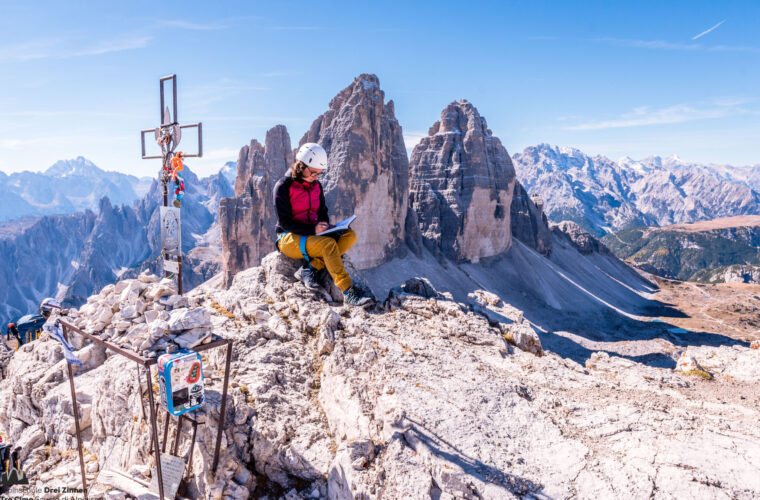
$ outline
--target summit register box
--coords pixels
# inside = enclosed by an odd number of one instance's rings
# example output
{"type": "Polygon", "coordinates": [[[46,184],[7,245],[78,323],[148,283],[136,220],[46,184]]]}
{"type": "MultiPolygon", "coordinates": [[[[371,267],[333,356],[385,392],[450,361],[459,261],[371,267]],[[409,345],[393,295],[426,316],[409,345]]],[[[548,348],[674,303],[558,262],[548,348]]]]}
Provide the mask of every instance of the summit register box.
{"type": "Polygon", "coordinates": [[[164,354],[158,358],[158,375],[162,405],[167,412],[174,416],[178,416],[197,409],[205,402],[202,360],[200,354],[188,349],[182,349],[173,353],[164,354]]]}

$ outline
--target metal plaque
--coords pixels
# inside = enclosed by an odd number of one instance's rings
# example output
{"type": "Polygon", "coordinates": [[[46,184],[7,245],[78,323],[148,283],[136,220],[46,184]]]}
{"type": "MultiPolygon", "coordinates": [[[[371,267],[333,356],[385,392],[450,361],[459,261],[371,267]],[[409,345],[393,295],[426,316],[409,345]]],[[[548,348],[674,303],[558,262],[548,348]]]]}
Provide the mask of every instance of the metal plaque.
{"type": "Polygon", "coordinates": [[[181,230],[180,209],[176,207],[160,207],[161,237],[162,249],[170,255],[178,256],[181,255],[181,230]]]}
{"type": "MultiPolygon", "coordinates": [[[[169,454],[161,453],[161,469],[162,473],[164,497],[174,499],[183,477],[185,466],[185,461],[181,458],[169,454]]],[[[157,471],[155,465],[152,471],[152,478],[149,489],[151,492],[159,494],[157,471]]]]}
{"type": "Polygon", "coordinates": [[[167,260],[165,258],[163,268],[165,272],[167,272],[177,274],[179,273],[179,264],[177,261],[167,260]]]}

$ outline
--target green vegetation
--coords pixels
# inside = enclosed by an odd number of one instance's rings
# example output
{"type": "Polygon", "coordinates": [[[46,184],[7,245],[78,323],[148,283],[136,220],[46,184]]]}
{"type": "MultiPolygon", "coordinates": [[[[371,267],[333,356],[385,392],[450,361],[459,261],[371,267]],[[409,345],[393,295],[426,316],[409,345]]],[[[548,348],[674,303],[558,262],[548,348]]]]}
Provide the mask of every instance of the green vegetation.
{"type": "Polygon", "coordinates": [[[720,271],[724,271],[731,265],[760,265],[760,227],[736,227],[727,229],[718,229],[700,232],[688,232],[654,228],[646,230],[639,228],[625,230],[605,236],[602,241],[618,258],[639,262],[645,262],[657,269],[657,273],[666,278],[688,281],[714,282],[720,271]]]}

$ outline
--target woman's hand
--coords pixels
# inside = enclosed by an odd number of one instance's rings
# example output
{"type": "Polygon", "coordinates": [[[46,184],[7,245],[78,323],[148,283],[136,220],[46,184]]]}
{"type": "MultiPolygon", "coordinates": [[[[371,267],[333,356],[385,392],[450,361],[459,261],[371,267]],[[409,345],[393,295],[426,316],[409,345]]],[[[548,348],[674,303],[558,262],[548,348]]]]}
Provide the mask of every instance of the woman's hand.
{"type": "Polygon", "coordinates": [[[316,225],[315,229],[315,233],[318,234],[329,229],[329,224],[325,222],[320,222],[316,225]]]}

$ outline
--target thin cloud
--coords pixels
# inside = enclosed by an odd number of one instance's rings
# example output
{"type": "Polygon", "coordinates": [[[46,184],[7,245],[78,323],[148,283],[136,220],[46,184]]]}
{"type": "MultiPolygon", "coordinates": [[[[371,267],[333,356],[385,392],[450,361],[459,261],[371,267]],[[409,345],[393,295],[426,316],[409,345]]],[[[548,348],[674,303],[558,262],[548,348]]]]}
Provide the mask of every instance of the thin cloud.
{"type": "Polygon", "coordinates": [[[591,41],[605,43],[625,47],[664,50],[693,51],[722,52],[748,52],[755,53],[760,52],[760,47],[740,46],[718,45],[710,46],[699,43],[691,43],[673,42],[662,40],[651,40],[625,39],[608,37],[590,39],[591,41]]]}
{"type": "Polygon", "coordinates": [[[726,20],[724,19],[715,25],[693,37],[692,36],[692,40],[695,40],[700,38],[706,35],[714,30],[724,23],[726,20]]]}
{"type": "Polygon", "coordinates": [[[274,30],[279,31],[316,31],[325,30],[328,28],[321,26],[269,26],[267,27],[263,27],[262,29],[274,30]]]}
{"type": "Polygon", "coordinates": [[[624,128],[689,122],[698,120],[718,118],[745,113],[744,109],[735,106],[720,104],[713,107],[699,108],[683,104],[680,104],[658,109],[648,106],[639,107],[614,119],[581,123],[576,125],[565,127],[566,130],[582,131],[624,128]]]}
{"type": "Polygon", "coordinates": [[[194,23],[189,21],[179,20],[175,20],[171,21],[162,21],[161,24],[182,29],[200,31],[210,31],[222,29],[226,27],[226,26],[217,23],[207,24],[194,23]]]}
{"type": "Polygon", "coordinates": [[[125,37],[117,39],[100,41],[92,45],[77,48],[65,47],[67,41],[60,39],[46,39],[3,47],[0,47],[0,62],[23,62],[31,60],[48,59],[62,59],[96,55],[145,48],[151,43],[153,37],[147,36],[139,36],[137,37],[125,37]]]}

